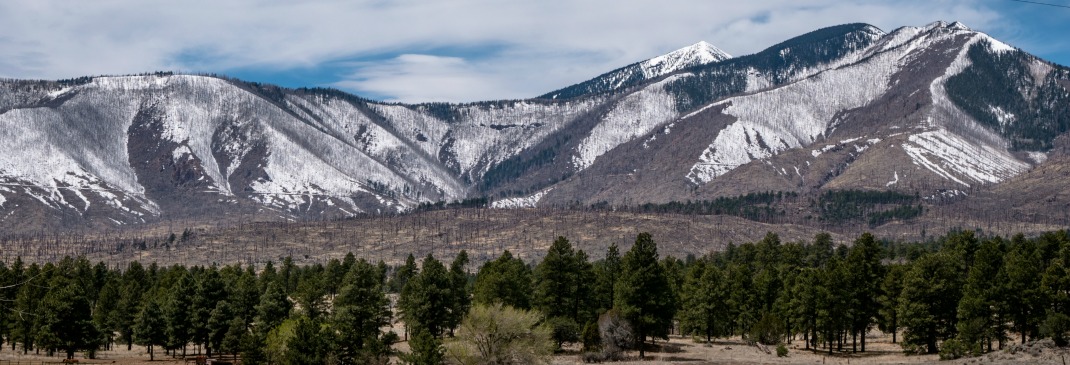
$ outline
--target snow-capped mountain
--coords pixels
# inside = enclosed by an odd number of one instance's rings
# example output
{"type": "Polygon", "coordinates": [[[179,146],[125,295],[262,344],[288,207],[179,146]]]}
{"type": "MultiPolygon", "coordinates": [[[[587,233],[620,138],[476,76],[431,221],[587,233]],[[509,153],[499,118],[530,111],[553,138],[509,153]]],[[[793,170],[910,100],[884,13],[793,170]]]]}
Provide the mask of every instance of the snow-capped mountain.
{"type": "Polygon", "coordinates": [[[330,217],[408,211],[420,203],[488,197],[499,207],[608,202],[614,204],[695,200],[765,191],[809,193],[832,189],[894,190],[931,198],[962,197],[1068,159],[1051,157],[1061,135],[1070,130],[1070,69],[1038,59],[959,23],[938,22],[922,27],[904,27],[888,33],[870,25],[850,24],[821,29],[786,41],[755,54],[733,58],[705,42],[618,69],[594,79],[529,100],[456,104],[434,103],[413,105],[382,103],[327,89],[288,89],[224,78],[165,73],[52,81],[0,80],[0,191],[0,226],[12,231],[38,227],[109,226],[177,219],[330,217]]]}
{"type": "Polygon", "coordinates": [[[720,62],[732,58],[728,53],[703,40],[693,45],[676,50],[667,54],[629,65],[609,72],[587,81],[545,94],[539,97],[549,99],[565,99],[612,91],[635,85],[672,73],[698,66],[720,62]]]}

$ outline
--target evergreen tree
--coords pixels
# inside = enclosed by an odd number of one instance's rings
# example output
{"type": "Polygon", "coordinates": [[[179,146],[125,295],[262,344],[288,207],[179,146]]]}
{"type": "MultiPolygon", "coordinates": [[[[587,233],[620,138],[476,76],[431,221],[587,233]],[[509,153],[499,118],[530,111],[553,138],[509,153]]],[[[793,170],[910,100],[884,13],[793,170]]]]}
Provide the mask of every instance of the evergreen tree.
{"type": "Polygon", "coordinates": [[[1044,316],[1043,299],[1039,281],[1042,272],[1039,263],[1043,263],[1042,257],[1034,242],[1018,236],[1012,242],[1011,248],[1004,258],[1004,264],[996,280],[1009,295],[1005,296],[1009,318],[1013,323],[1015,331],[1019,333],[1023,344],[1031,337],[1036,337],[1041,320],[1044,316]]]}
{"type": "Polygon", "coordinates": [[[405,364],[416,365],[439,365],[444,362],[445,356],[441,340],[425,328],[418,327],[411,330],[412,334],[412,338],[409,342],[410,348],[410,352],[406,354],[401,354],[400,358],[405,364]]]}
{"type": "Polygon", "coordinates": [[[880,319],[878,323],[879,330],[892,335],[892,343],[897,343],[897,336],[899,328],[898,309],[898,299],[903,288],[902,283],[907,267],[901,264],[892,264],[886,268],[886,274],[881,283],[881,294],[878,300],[880,304],[880,319]]]}
{"type": "Polygon", "coordinates": [[[456,327],[459,326],[462,319],[468,312],[472,300],[468,285],[468,277],[467,266],[469,262],[468,254],[465,250],[461,250],[451,264],[449,273],[450,277],[451,298],[450,309],[446,325],[452,335],[456,327]]]}
{"type": "Polygon", "coordinates": [[[318,320],[321,313],[326,310],[325,298],[327,291],[321,276],[317,271],[303,276],[296,286],[296,289],[292,292],[295,300],[305,316],[313,320],[318,320]]]}
{"type": "Polygon", "coordinates": [[[448,327],[450,315],[450,304],[453,299],[450,287],[451,283],[450,275],[441,262],[429,254],[423,261],[422,268],[418,274],[409,280],[399,300],[399,305],[401,309],[401,316],[410,332],[415,334],[417,329],[426,330],[427,334],[436,337],[441,336],[448,327]]]}
{"type": "Polygon", "coordinates": [[[901,326],[905,327],[904,340],[906,344],[922,348],[929,353],[937,353],[937,341],[953,337],[956,332],[957,307],[961,296],[961,272],[964,267],[959,256],[948,252],[942,252],[926,255],[913,263],[903,279],[903,289],[900,296],[898,314],[901,326]]]}
{"type": "Polygon", "coordinates": [[[114,311],[112,311],[110,320],[113,325],[114,329],[119,335],[118,339],[127,345],[127,350],[130,350],[134,341],[133,331],[136,317],[141,310],[141,302],[143,297],[142,286],[135,282],[129,282],[124,279],[124,283],[120,293],[120,297],[114,311]]]}
{"type": "Polygon", "coordinates": [[[621,275],[615,286],[615,308],[619,310],[624,318],[629,321],[635,332],[641,358],[645,358],[644,345],[646,337],[666,338],[676,310],[675,296],[672,292],[667,279],[658,262],[657,247],[649,233],[640,233],[633,247],[623,256],[621,275]]]}
{"type": "Polygon", "coordinates": [[[991,341],[996,340],[1002,342],[1006,338],[1005,317],[1001,315],[1005,306],[1000,289],[994,280],[998,275],[1002,265],[1003,253],[998,241],[993,240],[985,240],[980,246],[974,256],[973,262],[967,274],[963,289],[963,294],[958,306],[958,338],[972,353],[977,354],[986,346],[991,350],[991,341]]]}
{"type": "Polygon", "coordinates": [[[305,316],[298,316],[293,330],[293,334],[286,343],[285,351],[283,359],[283,363],[291,365],[320,365],[324,364],[328,353],[328,349],[326,340],[326,336],[321,330],[321,325],[316,321],[305,316]]]}
{"type": "MultiPolygon", "coordinates": [[[[224,284],[217,268],[213,266],[200,272],[190,305],[190,312],[192,321],[190,329],[191,334],[191,338],[195,344],[203,345],[208,343],[211,330],[208,325],[211,319],[212,311],[217,308],[218,304],[226,299],[227,295],[224,284]]],[[[218,325],[225,325],[224,322],[218,325]]],[[[231,313],[224,313],[228,315],[231,313]]]]}
{"type": "Polygon", "coordinates": [[[339,359],[342,363],[355,364],[370,364],[383,362],[390,355],[390,348],[397,335],[382,333],[381,328],[389,324],[391,315],[389,308],[390,303],[383,290],[383,284],[377,268],[360,259],[346,275],[334,304],[335,309],[332,320],[333,328],[337,332],[338,342],[337,351],[339,359]]]}
{"type": "Polygon", "coordinates": [[[234,283],[228,286],[227,292],[231,294],[228,300],[235,315],[242,319],[246,323],[252,323],[257,314],[257,305],[259,304],[261,293],[258,284],[256,275],[251,266],[246,268],[234,283]]]}
{"type": "Polygon", "coordinates": [[[572,342],[578,340],[580,323],[585,323],[594,317],[590,307],[594,274],[593,269],[583,252],[574,250],[569,241],[564,237],[558,237],[548,250],[547,254],[534,270],[534,296],[536,307],[546,315],[553,328],[554,337],[559,346],[565,342],[572,342]]]}
{"type": "Polygon", "coordinates": [[[191,310],[192,300],[191,296],[196,292],[196,285],[191,274],[183,269],[183,273],[177,284],[168,292],[166,304],[162,307],[166,326],[166,331],[168,339],[166,346],[173,351],[183,347],[183,356],[185,353],[185,347],[190,341],[193,334],[192,315],[191,310]]]}
{"type": "Polygon", "coordinates": [[[111,345],[114,340],[114,334],[117,329],[117,325],[114,319],[118,317],[116,313],[118,309],[118,304],[121,299],[120,287],[121,283],[120,279],[116,276],[109,275],[109,278],[100,291],[99,297],[94,304],[93,315],[92,315],[94,324],[100,331],[102,336],[101,341],[106,347],[111,345]]]}
{"type": "Polygon", "coordinates": [[[818,336],[819,305],[822,301],[822,278],[818,268],[808,267],[801,270],[791,288],[791,305],[793,309],[791,313],[794,317],[793,328],[796,333],[802,333],[804,338],[804,345],[806,349],[816,347],[818,336]]]}
{"type": "Polygon", "coordinates": [[[134,343],[141,345],[146,346],[150,356],[150,361],[154,360],[154,350],[155,346],[165,346],[167,343],[166,324],[161,310],[159,304],[152,300],[141,306],[141,310],[137,315],[134,322],[132,337],[134,343]]]}
{"type": "Polygon", "coordinates": [[[35,338],[38,325],[38,310],[45,291],[39,290],[40,286],[45,286],[45,277],[42,269],[35,262],[27,268],[26,279],[19,288],[14,305],[14,310],[18,315],[14,317],[12,335],[15,339],[12,343],[18,342],[22,344],[23,352],[25,354],[36,345],[35,338]]]}
{"type": "Polygon", "coordinates": [[[227,331],[219,345],[219,351],[222,353],[236,354],[242,351],[242,344],[246,339],[250,335],[245,321],[237,317],[232,319],[231,319],[227,326],[227,331]]]}
{"type": "Polygon", "coordinates": [[[205,326],[207,334],[205,343],[207,356],[211,357],[214,350],[218,350],[230,329],[231,319],[234,318],[234,314],[229,304],[225,299],[217,303],[215,308],[210,312],[209,318],[205,326]]]}
{"type": "Polygon", "coordinates": [[[75,352],[85,350],[94,350],[100,343],[100,332],[94,325],[92,319],[92,308],[89,301],[77,280],[59,274],[52,282],[51,288],[42,300],[40,311],[40,346],[50,349],[59,349],[65,351],[67,359],[73,359],[75,352]]]}
{"type": "Polygon", "coordinates": [[[261,297],[259,303],[256,308],[257,312],[256,323],[257,321],[257,330],[264,334],[273,329],[283,322],[289,316],[292,306],[284,292],[281,284],[275,282],[268,284],[267,289],[261,297]]]}
{"type": "Polygon", "coordinates": [[[719,337],[726,334],[727,322],[725,307],[725,294],[723,290],[723,278],[721,272],[715,265],[707,264],[706,260],[700,260],[691,265],[686,276],[681,292],[682,309],[680,326],[683,332],[698,335],[704,335],[708,343],[714,337],[719,337]]]}
{"type": "Polygon", "coordinates": [[[388,285],[390,292],[400,294],[407,285],[409,280],[416,275],[418,270],[415,257],[410,253],[407,257],[404,265],[398,268],[395,272],[388,285]]]}
{"type": "Polygon", "coordinates": [[[597,306],[597,312],[599,315],[609,310],[613,307],[614,299],[614,288],[616,281],[619,276],[621,264],[621,257],[616,243],[612,243],[607,249],[605,257],[594,266],[596,274],[595,299],[597,306]]]}
{"type": "Polygon", "coordinates": [[[884,275],[881,263],[882,251],[875,239],[870,233],[865,233],[856,240],[848,253],[847,266],[850,275],[851,291],[851,315],[852,347],[854,347],[855,338],[861,337],[861,351],[866,352],[866,334],[875,322],[879,314],[880,307],[879,302],[881,280],[884,275]]]}
{"type": "Polygon", "coordinates": [[[498,303],[520,309],[530,309],[532,280],[530,268],[519,258],[514,258],[507,249],[496,259],[485,263],[477,273],[473,289],[473,301],[480,304],[490,305],[498,303]]]}

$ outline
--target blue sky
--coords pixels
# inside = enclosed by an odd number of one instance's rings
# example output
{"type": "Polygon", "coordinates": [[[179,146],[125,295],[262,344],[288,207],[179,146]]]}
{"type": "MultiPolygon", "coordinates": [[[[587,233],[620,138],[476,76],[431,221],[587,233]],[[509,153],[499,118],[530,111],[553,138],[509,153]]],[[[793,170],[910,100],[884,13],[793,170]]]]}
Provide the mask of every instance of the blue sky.
{"type": "MultiPolygon", "coordinates": [[[[319,0],[307,1],[261,0],[197,0],[179,1],[101,0],[97,1],[17,0],[0,2],[0,77],[53,79],[92,75],[169,71],[224,74],[248,80],[294,87],[311,86],[333,87],[374,99],[410,102],[437,101],[468,101],[530,97],[596,76],[604,72],[704,40],[734,55],[751,54],[780,41],[821,27],[852,22],[872,23],[888,32],[900,26],[921,26],[936,20],[957,21],[1048,60],[1070,66],[1070,9],[1005,0],[952,1],[936,0],[768,0],[757,2],[694,0],[319,0]]],[[[1053,4],[1070,6],[1070,0],[1042,0],[1053,4]]]]}

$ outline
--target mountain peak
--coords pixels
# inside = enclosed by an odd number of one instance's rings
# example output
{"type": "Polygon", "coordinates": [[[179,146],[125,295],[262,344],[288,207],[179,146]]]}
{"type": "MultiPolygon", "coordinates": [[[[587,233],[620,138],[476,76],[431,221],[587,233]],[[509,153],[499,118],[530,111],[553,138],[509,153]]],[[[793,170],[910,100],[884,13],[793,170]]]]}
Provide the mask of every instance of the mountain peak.
{"type": "Polygon", "coordinates": [[[959,30],[970,31],[971,29],[962,23],[957,21],[949,23],[945,21],[935,21],[925,26],[925,29],[929,30],[938,28],[942,28],[954,30],[959,30]]]}
{"type": "Polygon", "coordinates": [[[667,54],[649,59],[640,63],[645,78],[653,78],[694,66],[718,62],[732,58],[731,55],[707,42],[700,41],[692,45],[676,50],[667,54]]]}

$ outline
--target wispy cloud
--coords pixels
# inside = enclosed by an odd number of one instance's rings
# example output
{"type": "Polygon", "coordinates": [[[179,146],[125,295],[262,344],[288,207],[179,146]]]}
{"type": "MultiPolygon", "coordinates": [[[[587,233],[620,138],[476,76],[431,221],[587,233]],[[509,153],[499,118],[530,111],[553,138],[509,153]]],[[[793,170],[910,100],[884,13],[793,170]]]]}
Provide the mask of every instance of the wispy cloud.
{"type": "Polygon", "coordinates": [[[889,30],[902,25],[922,25],[935,20],[959,20],[979,30],[1007,27],[1005,19],[985,1],[907,0],[876,2],[865,0],[825,0],[738,2],[695,0],[591,0],[587,1],[555,0],[530,1],[472,0],[436,1],[410,0],[328,0],[295,2],[274,0],[195,0],[175,2],[128,0],[82,1],[28,0],[0,2],[0,76],[22,78],[64,78],[84,75],[132,73],[161,70],[227,73],[236,70],[255,70],[270,83],[272,73],[280,75],[294,69],[329,68],[336,79],[311,81],[307,86],[333,86],[379,98],[402,101],[462,101],[529,97],[588,78],[704,39],[736,56],[751,53],[804,32],[846,22],[866,22],[889,30]]]}

